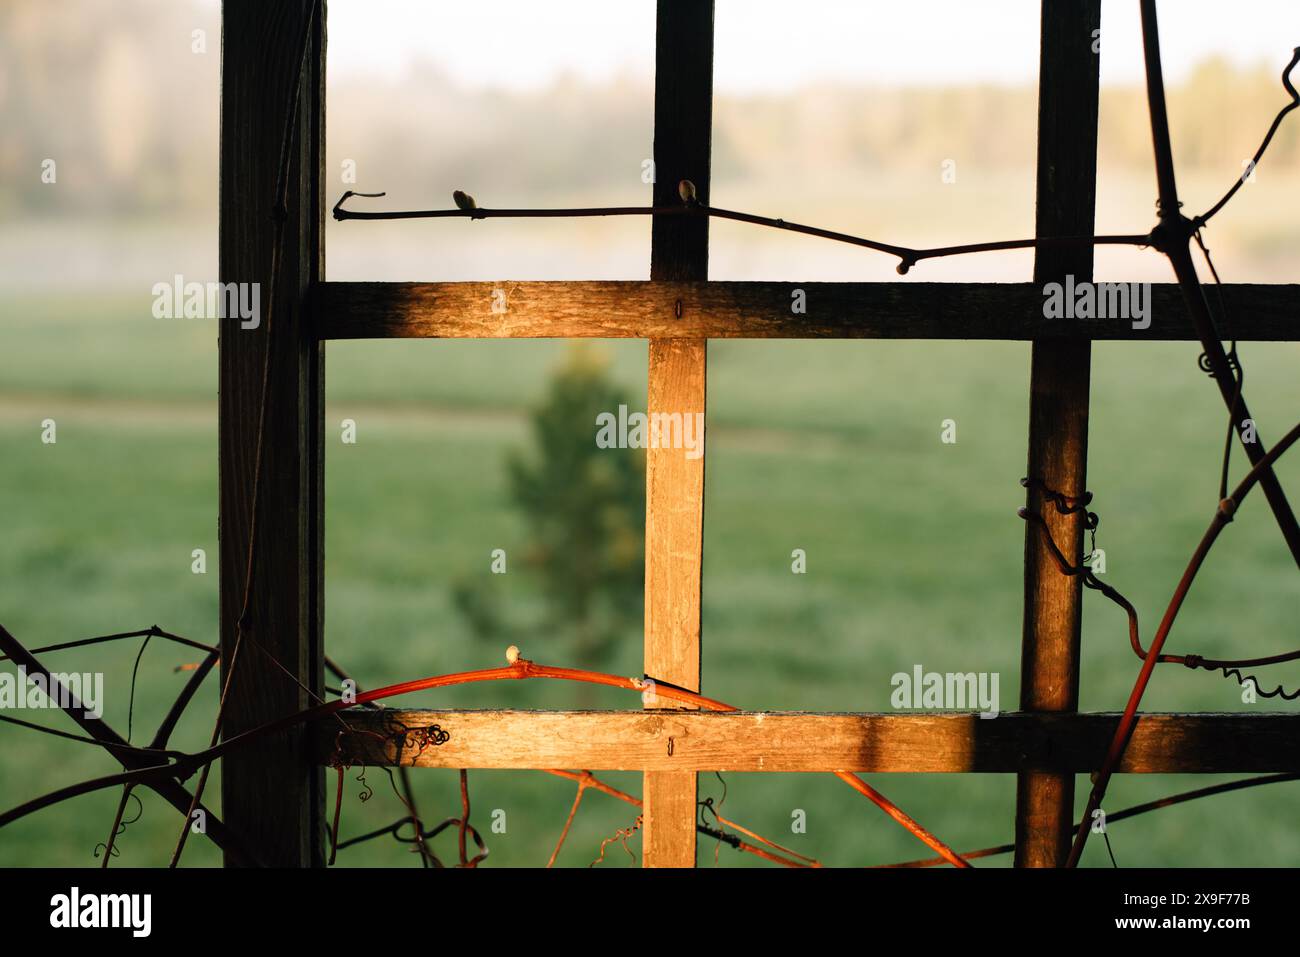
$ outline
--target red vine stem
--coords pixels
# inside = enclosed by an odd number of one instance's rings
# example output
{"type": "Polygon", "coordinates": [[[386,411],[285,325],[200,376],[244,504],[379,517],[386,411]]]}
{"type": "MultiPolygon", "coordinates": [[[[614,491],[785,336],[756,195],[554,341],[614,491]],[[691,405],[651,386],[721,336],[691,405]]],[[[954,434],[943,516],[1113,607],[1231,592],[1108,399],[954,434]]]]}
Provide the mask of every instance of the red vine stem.
{"type": "MultiPolygon", "coordinates": [[[[569,833],[572,823],[580,806],[591,776],[588,772],[584,772],[584,776],[577,776],[577,782],[578,786],[573,804],[554,849],[551,854],[546,866],[548,870],[553,867],[560,851],[569,833]]],[[[549,773],[558,773],[556,770],[549,773]]]]}
{"type": "Polygon", "coordinates": [[[1196,575],[1223,528],[1232,521],[1236,511],[1252,487],[1266,474],[1271,474],[1272,463],[1300,438],[1299,423],[1258,461],[1229,497],[1222,501],[1181,577],[1150,646],[1102,766],[1096,776],[1083,816],[1065,866],[1077,867],[1091,827],[1093,814],[1100,806],[1110,779],[1130,740],[1137,718],[1137,710],[1155,667],[1160,660],[1161,651],[1196,575]]]}
{"type": "MultiPolygon", "coordinates": [[[[638,808],[642,806],[642,800],[607,784],[588,771],[575,772],[557,769],[546,769],[546,773],[578,782],[578,792],[563,831],[546,867],[552,867],[565,840],[575,815],[587,788],[599,791],[638,808]]],[[[795,860],[775,854],[738,839],[733,843],[736,849],[787,867],[822,867],[821,863],[767,839],[752,831],[722,817],[715,809],[710,809],[719,822],[768,846],[776,848],[802,860],[795,860]]],[[[945,858],[939,857],[939,863],[946,863],[945,858]]],[[[708,831],[716,836],[717,832],[708,831]]]]}
{"type": "MultiPolygon", "coordinates": [[[[545,678],[597,684],[638,691],[652,687],[649,681],[586,670],[540,665],[522,657],[507,667],[439,675],[400,683],[358,694],[353,703],[340,700],[323,703],[283,717],[223,740],[203,751],[181,756],[174,763],[141,768],[84,782],[44,795],[0,815],[0,827],[53,803],[118,784],[176,776],[183,778],[200,768],[206,769],[217,759],[262,738],[302,723],[333,715],[347,708],[419,691],[477,682],[545,678]]],[[[834,771],[835,775],[866,797],[907,830],[954,866],[970,867],[968,862],[875,789],[850,772],[834,771]]],[[[741,710],[732,705],[685,690],[656,682],[653,686],[656,695],[711,711],[732,712],[741,710]]]]}
{"type": "MultiPolygon", "coordinates": [[[[395,685],[357,696],[357,705],[400,694],[463,683],[508,679],[543,678],[577,681],[641,691],[648,685],[642,680],[577,669],[546,666],[521,658],[512,665],[502,668],[438,676],[395,685]]],[[[916,837],[955,866],[966,867],[971,866],[943,842],[913,819],[887,798],[851,772],[835,771],[834,775],[864,796],[916,837]]],[[[682,689],[656,683],[653,690],[656,695],[713,711],[732,712],[740,710],[734,706],[682,689]]],[[[347,706],[340,702],[332,702],[325,706],[330,714],[347,706]]],[[[238,736],[225,743],[237,741],[238,736]]]]}
{"type": "MultiPolygon", "coordinates": [[[[1289,772],[1244,779],[1213,785],[1171,795],[1121,810],[1106,816],[1108,824],[1202,798],[1256,787],[1268,784],[1289,782],[1300,779],[1300,773],[1289,772]]],[[[937,857],[875,866],[880,869],[923,868],[945,864],[943,859],[937,857]]],[[[1015,848],[1014,842],[962,853],[967,859],[994,856],[1012,852],[1015,848]]]]}
{"type": "MultiPolygon", "coordinates": [[[[759,849],[751,850],[766,858],[790,867],[804,867],[821,868],[822,864],[814,858],[802,854],[769,839],[730,820],[719,813],[716,807],[710,805],[709,810],[720,824],[752,838],[768,846],[799,859],[798,861],[782,859],[775,855],[764,852],[759,849]]],[[[743,845],[752,849],[753,845],[743,845]]]]}

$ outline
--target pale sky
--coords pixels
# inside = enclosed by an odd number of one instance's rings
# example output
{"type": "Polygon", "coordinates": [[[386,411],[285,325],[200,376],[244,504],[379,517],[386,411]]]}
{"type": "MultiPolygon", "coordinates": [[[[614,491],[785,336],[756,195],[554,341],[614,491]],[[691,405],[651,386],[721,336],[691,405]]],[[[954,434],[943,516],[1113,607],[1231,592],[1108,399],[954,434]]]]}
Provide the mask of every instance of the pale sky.
{"type": "MultiPolygon", "coordinates": [[[[1036,67],[1039,0],[716,0],[715,90],[732,94],[786,89],[813,82],[911,84],[968,82],[1031,83],[1036,67]]],[[[361,72],[400,75],[413,60],[426,57],[462,85],[526,90],[544,86],[565,72],[600,82],[622,75],[646,79],[652,75],[654,0],[479,0],[473,3],[426,0],[329,0],[329,68],[335,76],[361,72]]],[[[1295,0],[1165,0],[1160,4],[1162,49],[1167,77],[1176,82],[1199,59],[1220,54],[1239,64],[1265,63],[1280,70],[1300,41],[1300,3],[1295,0]]],[[[1143,78],[1137,0],[1108,0],[1103,4],[1102,83],[1134,83],[1143,78]]]]}

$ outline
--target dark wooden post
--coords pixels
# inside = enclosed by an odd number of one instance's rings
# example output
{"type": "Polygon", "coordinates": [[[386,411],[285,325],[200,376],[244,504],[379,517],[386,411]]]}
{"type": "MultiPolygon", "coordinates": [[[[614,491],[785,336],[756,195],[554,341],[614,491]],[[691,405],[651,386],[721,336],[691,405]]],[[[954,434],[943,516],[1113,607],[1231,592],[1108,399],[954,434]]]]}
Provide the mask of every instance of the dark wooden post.
{"type": "MultiPolygon", "coordinates": [[[[1065,3],[1042,0],[1041,21],[1036,232],[1039,236],[1090,235],[1094,230],[1099,74],[1099,53],[1093,53],[1094,32],[1100,29],[1100,0],[1065,3]]],[[[1025,711],[1075,711],[1078,706],[1082,581],[1060,573],[1037,526],[1026,524],[1025,591],[1020,707],[1025,711]]],[[[1032,353],[1027,475],[1066,495],[1079,495],[1085,492],[1090,369],[1090,340],[1035,340],[1032,353]]],[[[1070,774],[1023,772],[1017,776],[1016,866],[1059,867],[1067,857],[1073,821],[1074,779],[1070,774]]],[[[1092,246],[1040,248],[1035,256],[1034,283],[1063,282],[1068,273],[1080,282],[1092,279],[1092,246]]],[[[1083,513],[1062,515],[1031,486],[1027,498],[1028,508],[1043,515],[1063,554],[1076,564],[1083,559],[1083,513]]]]}
{"type": "MultiPolygon", "coordinates": [[[[683,449],[650,449],[647,464],[645,631],[645,671],[650,677],[698,692],[700,686],[700,648],[704,457],[688,460],[683,449]]],[[[709,201],[712,106],[713,0],[659,0],[657,12],[654,151],[655,174],[654,205],[667,206],[681,203],[677,185],[684,179],[694,183],[700,203],[709,201]]],[[[657,771],[644,773],[644,866],[689,867],[695,866],[697,774],[693,771],[657,771]]],[[[648,412],[681,413],[684,417],[705,411],[707,339],[651,339],[649,347],[648,412]]],[[[651,280],[706,280],[708,260],[708,218],[655,217],[652,224],[651,280]]]]}
{"type": "MultiPolygon", "coordinates": [[[[219,333],[220,615],[223,684],[235,660],[223,726],[227,737],[312,704],[310,696],[258,649],[272,656],[317,695],[323,686],[322,608],[323,348],[315,334],[307,293],[323,274],[324,0],[226,0],[223,7],[220,179],[220,277],[223,282],[260,284],[260,316],[256,328],[236,317],[222,319],[219,333]],[[271,270],[278,169],[295,81],[301,83],[291,132],[287,204],[277,296],[271,311],[271,270]],[[258,476],[256,545],[247,621],[238,658],[234,659],[234,641],[244,596],[256,472],[258,476]],[[271,350],[260,471],[256,464],[266,350],[271,350]]],[[[254,847],[268,866],[307,866],[323,863],[324,807],[323,770],[310,762],[301,728],[231,754],[221,762],[224,823],[254,847]]]]}

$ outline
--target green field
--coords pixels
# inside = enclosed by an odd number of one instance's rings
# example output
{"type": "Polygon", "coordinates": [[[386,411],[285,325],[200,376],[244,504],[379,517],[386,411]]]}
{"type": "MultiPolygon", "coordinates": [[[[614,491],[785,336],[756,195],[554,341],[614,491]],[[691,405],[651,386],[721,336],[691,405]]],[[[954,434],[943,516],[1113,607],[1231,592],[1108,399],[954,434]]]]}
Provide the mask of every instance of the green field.
{"type": "MultiPolygon", "coordinates": [[[[887,711],[895,671],[998,671],[1003,711],[1018,701],[1023,524],[1015,515],[1024,468],[1029,346],[959,342],[726,342],[710,344],[704,607],[704,692],[747,708],[887,711]],[[807,551],[808,574],[790,574],[793,548],[807,551]],[[940,422],[957,421],[957,444],[940,443],[940,422]]],[[[156,624],[202,641],[217,640],[215,324],[152,319],[147,299],[46,297],[0,301],[5,328],[0,366],[0,622],[29,646],[156,624]],[[208,550],[209,574],[191,574],[192,549],[208,550]],[[58,443],[41,444],[40,422],[56,419],[58,443]]],[[[328,350],[326,649],[365,685],[501,663],[503,649],[475,639],[450,603],[452,583],[487,571],[492,548],[522,549],[525,525],[508,501],[504,456],[529,441],[527,415],[568,346],[560,341],[331,343],[328,350]],[[357,445],[337,440],[342,418],[357,420],[357,445]]],[[[1138,606],[1147,639],[1214,507],[1225,417],[1214,385],[1198,369],[1192,343],[1094,347],[1089,476],[1109,580],[1138,606]]],[[[1300,636],[1300,585],[1261,496],[1252,496],[1208,562],[1170,640],[1169,651],[1241,656],[1291,650],[1300,636]]],[[[928,851],[841,784],[825,775],[727,775],[726,815],[827,864],[859,865],[926,856],[928,851]],[[807,833],[790,833],[794,810],[807,812],[807,833]]],[[[1114,826],[1110,838],[1120,865],[1293,865],[1300,853],[1292,783],[1192,803],[1114,826]]],[[[871,782],[957,849],[1010,841],[1015,782],[1006,776],[874,775],[871,782]]],[[[573,800],[570,783],[529,772],[472,772],[475,822],[505,810],[507,833],[487,835],[494,865],[543,865],[573,800]]],[[[117,797],[105,791],[35,815],[0,832],[0,865],[96,865],[117,797]]],[[[99,749],[0,726],[0,807],[116,767],[99,749]]],[[[1086,595],[1082,707],[1120,710],[1137,671],[1122,613],[1094,592],[1086,595]]],[[[1300,411],[1300,343],[1242,345],[1249,398],[1266,440],[1280,436],[1300,411]]],[[[1168,665],[1157,673],[1144,705],[1148,710],[1277,710],[1288,703],[1242,704],[1236,683],[1168,665]]],[[[185,676],[172,671],[194,653],[155,641],[143,656],[134,709],[134,740],[149,736],[185,676]]],[[[574,707],[578,691],[558,684],[507,683],[410,696],[407,705],[574,707]]],[[[125,732],[135,642],[61,653],[60,668],[106,671],[107,720],[125,732]]],[[[164,865],[180,820],[168,806],[146,794],[143,816],[121,836],[119,865],[164,865]]],[[[593,793],[578,816],[560,863],[583,866],[635,811],[593,793]]],[[[370,771],[375,799],[360,803],[361,784],[349,778],[342,830],[346,837],[392,822],[400,812],[382,770],[370,771]]],[[[1222,778],[1125,775],[1114,782],[1106,805],[1113,810],[1222,778]]],[[[644,403],[645,343],[601,343],[633,402],[644,403]]],[[[427,819],[456,814],[456,774],[431,770],[414,775],[427,819]]],[[[515,621],[538,616],[537,587],[515,568],[491,584],[515,621]]],[[[173,740],[187,750],[204,744],[215,709],[215,681],[197,699],[173,740]]],[[[391,841],[345,850],[339,863],[418,865],[391,841]]],[[[541,632],[520,642],[529,658],[566,664],[572,636],[541,632]]],[[[631,632],[605,671],[640,674],[640,634],[631,632]]],[[[582,703],[599,707],[637,707],[625,694],[602,688],[582,703]]],[[[212,845],[196,839],[185,853],[189,865],[218,863],[212,845]]],[[[1300,491],[1300,456],[1280,467],[1283,484],[1300,491]]],[[[1300,668],[1267,673],[1265,685],[1300,683],[1300,668]]],[[[1104,844],[1092,841],[1084,863],[1109,866],[1104,844]]],[[[610,782],[638,793],[637,775],[610,774],[610,782]]],[[[756,863],[723,846],[721,866],[756,863]]],[[[718,779],[702,775],[701,794],[721,795],[718,779]]],[[[606,867],[633,863],[612,845],[606,867]]],[[[700,863],[713,864],[713,842],[702,842],[700,863]]],[[[42,712],[35,719],[71,728],[61,716],[42,712]]],[[[446,834],[437,848],[446,860],[456,853],[446,834]]]]}

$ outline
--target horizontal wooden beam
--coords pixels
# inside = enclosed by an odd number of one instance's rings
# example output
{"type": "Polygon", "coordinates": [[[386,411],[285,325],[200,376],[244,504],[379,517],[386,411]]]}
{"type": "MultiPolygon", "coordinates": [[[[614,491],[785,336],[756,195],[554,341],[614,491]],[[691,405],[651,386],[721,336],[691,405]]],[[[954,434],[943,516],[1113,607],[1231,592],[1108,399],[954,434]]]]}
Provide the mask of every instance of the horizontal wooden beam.
{"type": "MultiPolygon", "coordinates": [[[[1030,770],[1088,772],[1099,767],[1118,721],[1117,713],[1005,713],[987,720],[972,714],[889,713],[885,714],[660,711],[656,712],[348,709],[340,715],[357,733],[342,733],[334,716],[316,723],[313,734],[315,758],[325,765],[341,755],[345,764],[458,768],[811,772],[833,770],[872,772],[1016,772],[1030,770]],[[395,730],[428,728],[436,724],[449,736],[443,743],[418,746],[416,735],[407,735],[405,748],[382,738],[395,730]]],[[[1133,773],[1300,772],[1300,713],[1231,714],[1149,714],[1141,716],[1119,771],[1133,773]]]]}
{"type": "MultiPolygon", "coordinates": [[[[323,282],[317,287],[321,338],[857,338],[1030,340],[1034,339],[1151,340],[1197,340],[1197,335],[1175,284],[1151,284],[1149,328],[1135,330],[1131,319],[1045,319],[1043,287],[1032,283],[848,283],[657,281],[502,282],[394,283],[323,282]]],[[[1300,284],[1231,284],[1221,287],[1230,320],[1219,331],[1223,337],[1247,341],[1300,340],[1300,284]]]]}

